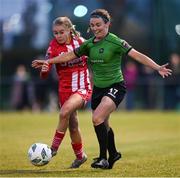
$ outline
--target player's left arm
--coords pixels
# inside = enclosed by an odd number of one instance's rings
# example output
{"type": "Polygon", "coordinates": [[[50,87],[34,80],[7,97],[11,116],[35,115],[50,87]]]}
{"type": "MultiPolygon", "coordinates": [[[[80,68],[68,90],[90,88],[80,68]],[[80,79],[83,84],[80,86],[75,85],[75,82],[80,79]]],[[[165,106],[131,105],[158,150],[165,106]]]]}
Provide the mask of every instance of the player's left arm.
{"type": "Polygon", "coordinates": [[[155,62],[149,57],[132,48],[129,52],[128,55],[135,60],[145,65],[150,67],[155,70],[159,72],[158,73],[164,78],[167,77],[172,74],[172,70],[168,68],[167,69],[168,64],[169,63],[167,63],[163,65],[159,65],[155,62]]]}

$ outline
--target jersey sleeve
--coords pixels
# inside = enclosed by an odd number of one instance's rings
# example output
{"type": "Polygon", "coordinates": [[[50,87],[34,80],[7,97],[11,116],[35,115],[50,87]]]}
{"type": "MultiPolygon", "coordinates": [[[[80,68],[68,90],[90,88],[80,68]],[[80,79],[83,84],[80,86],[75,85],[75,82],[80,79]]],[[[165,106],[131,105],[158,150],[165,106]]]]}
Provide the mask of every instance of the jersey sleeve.
{"type": "Polygon", "coordinates": [[[46,60],[52,58],[56,56],[55,54],[55,50],[53,50],[53,46],[51,42],[46,52],[45,58],[46,60]]]}
{"type": "Polygon", "coordinates": [[[125,40],[120,39],[120,43],[121,49],[120,49],[124,54],[128,54],[128,53],[132,48],[132,46],[128,44],[125,40]]]}
{"type": "Polygon", "coordinates": [[[74,50],[75,55],[79,57],[84,56],[82,55],[89,56],[89,49],[88,45],[89,41],[85,41],[85,42],[81,44],[81,46],[75,49],[74,50]]]}
{"type": "MultiPolygon", "coordinates": [[[[53,57],[53,52],[51,44],[51,42],[46,52],[45,56],[45,60],[47,60],[53,57]]],[[[47,72],[44,72],[40,71],[40,78],[45,79],[47,78],[52,67],[51,63],[50,65],[49,63],[49,68],[47,72]]]]}

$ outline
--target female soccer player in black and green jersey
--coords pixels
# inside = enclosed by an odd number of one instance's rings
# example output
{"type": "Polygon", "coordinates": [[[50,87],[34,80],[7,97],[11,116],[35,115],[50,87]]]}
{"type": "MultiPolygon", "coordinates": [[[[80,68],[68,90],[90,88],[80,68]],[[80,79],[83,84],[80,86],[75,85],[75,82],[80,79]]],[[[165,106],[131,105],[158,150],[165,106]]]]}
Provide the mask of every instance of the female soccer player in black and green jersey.
{"type": "MultiPolygon", "coordinates": [[[[109,119],[111,113],[116,110],[118,106],[123,99],[126,92],[126,89],[123,76],[121,69],[121,65],[122,55],[127,54],[133,59],[158,71],[158,72],[163,78],[168,76],[172,73],[171,69],[167,68],[168,63],[161,66],[156,63],[149,57],[139,52],[133,48],[125,41],[121,39],[115,35],[109,32],[109,28],[111,23],[111,18],[109,14],[106,10],[102,9],[97,9],[92,12],[90,18],[89,29],[93,32],[94,36],[85,42],[78,48],[73,51],[48,60],[47,62],[52,64],[66,62],[75,58],[78,58],[84,55],[88,56],[88,64],[90,65],[93,75],[93,93],[91,102],[91,106],[93,111],[92,119],[100,150],[99,156],[90,166],[94,168],[111,169],[114,163],[121,158],[121,153],[116,150],[115,143],[114,134],[112,129],[109,125],[108,119],[109,119]],[[109,152],[109,156],[107,160],[107,150],[109,152]]],[[[32,67],[37,68],[44,66],[44,60],[34,60],[32,63],[32,67]]]]}

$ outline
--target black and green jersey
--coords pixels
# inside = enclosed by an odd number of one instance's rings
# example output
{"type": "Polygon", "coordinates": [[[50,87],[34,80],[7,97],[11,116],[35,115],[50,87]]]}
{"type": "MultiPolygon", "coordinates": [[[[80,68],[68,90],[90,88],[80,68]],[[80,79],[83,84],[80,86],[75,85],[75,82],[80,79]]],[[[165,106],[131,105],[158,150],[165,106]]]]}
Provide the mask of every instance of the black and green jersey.
{"type": "Polygon", "coordinates": [[[88,59],[88,63],[90,66],[92,70],[93,74],[93,81],[95,86],[97,87],[104,88],[109,86],[115,83],[117,83],[123,80],[123,77],[121,69],[121,62],[123,54],[128,53],[132,47],[125,41],[119,38],[115,35],[111,33],[109,33],[105,38],[98,42],[94,42],[94,37],[89,39],[85,42],[78,48],[74,51],[77,56],[80,56],[85,55],[89,57],[88,59]]]}

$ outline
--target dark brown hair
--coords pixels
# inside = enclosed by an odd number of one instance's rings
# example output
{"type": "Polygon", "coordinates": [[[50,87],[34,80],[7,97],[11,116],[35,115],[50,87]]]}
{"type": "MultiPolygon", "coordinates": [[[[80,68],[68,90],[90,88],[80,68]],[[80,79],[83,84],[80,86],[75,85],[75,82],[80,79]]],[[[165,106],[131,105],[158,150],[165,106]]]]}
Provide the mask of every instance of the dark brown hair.
{"type": "Polygon", "coordinates": [[[102,18],[105,23],[110,22],[111,22],[111,17],[108,11],[104,9],[97,9],[95,10],[91,13],[90,18],[102,18]]]}

